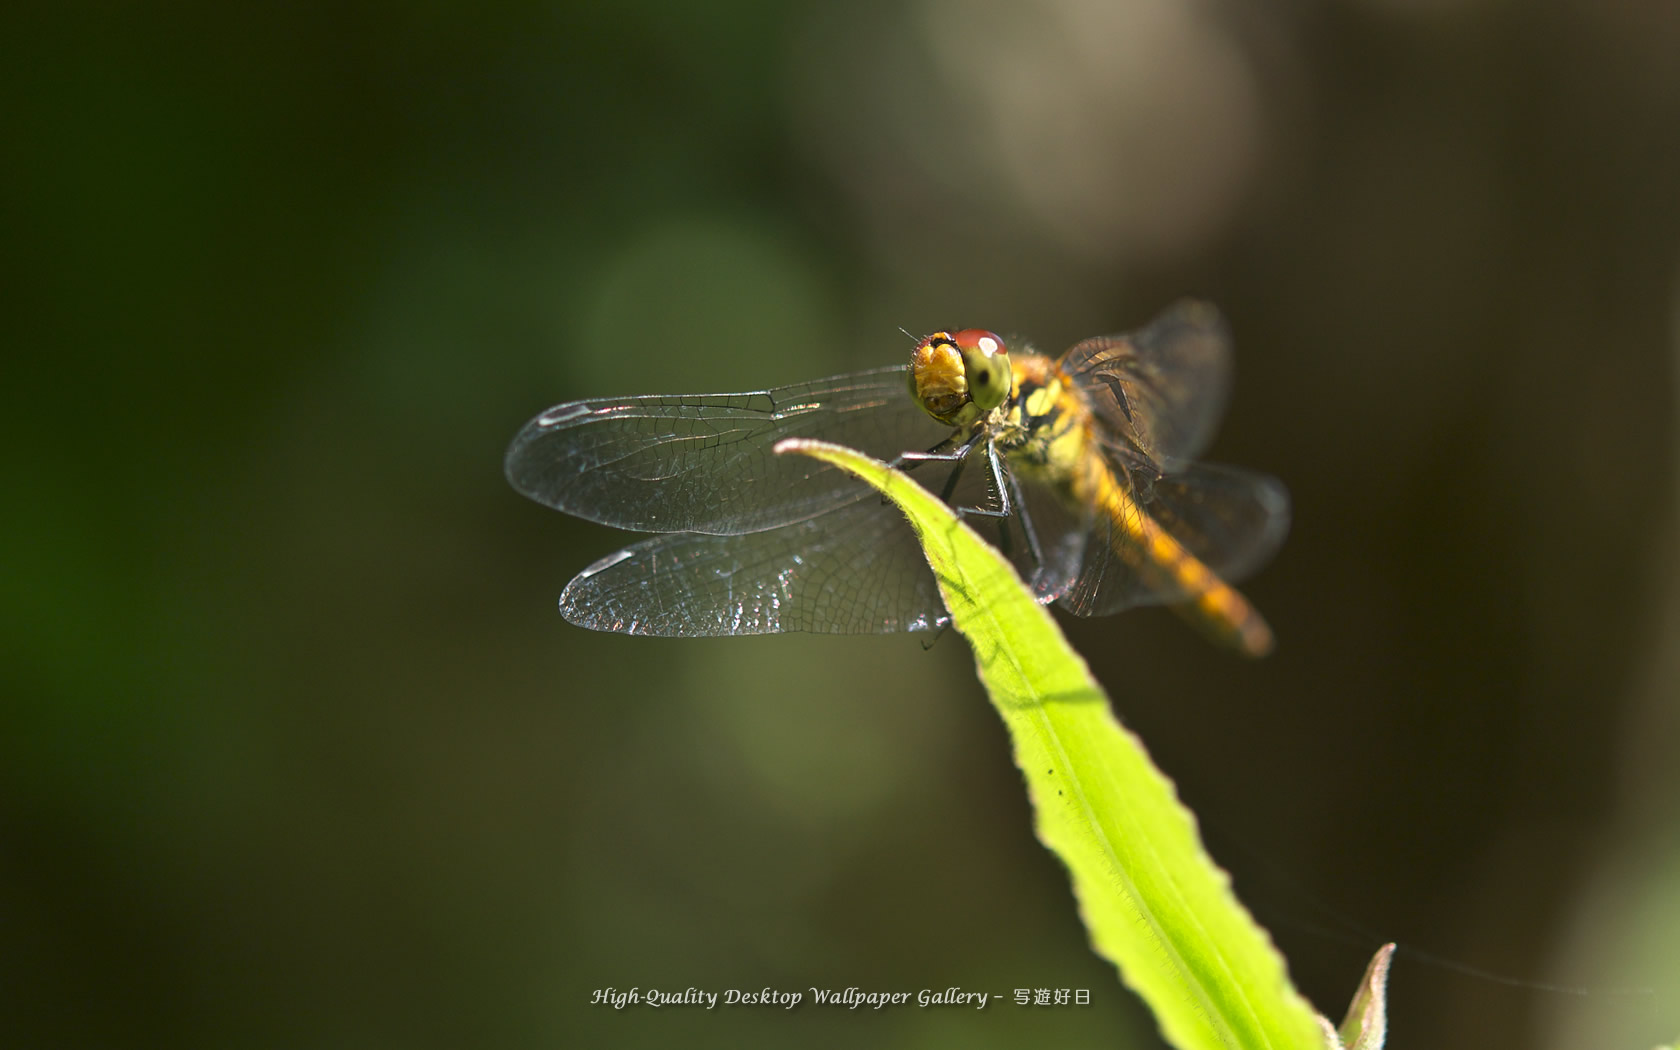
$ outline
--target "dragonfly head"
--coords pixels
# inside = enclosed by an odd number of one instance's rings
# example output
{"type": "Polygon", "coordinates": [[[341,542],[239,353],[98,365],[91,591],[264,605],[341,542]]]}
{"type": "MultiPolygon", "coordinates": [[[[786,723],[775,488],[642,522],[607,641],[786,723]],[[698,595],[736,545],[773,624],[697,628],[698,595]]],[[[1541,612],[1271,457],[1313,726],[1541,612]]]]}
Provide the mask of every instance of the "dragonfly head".
{"type": "Polygon", "coordinates": [[[913,352],[908,378],[911,395],[931,417],[949,426],[960,427],[973,423],[1008,399],[1013,389],[1013,375],[1006,344],[994,333],[977,328],[954,332],[936,332],[920,341],[913,352]]]}

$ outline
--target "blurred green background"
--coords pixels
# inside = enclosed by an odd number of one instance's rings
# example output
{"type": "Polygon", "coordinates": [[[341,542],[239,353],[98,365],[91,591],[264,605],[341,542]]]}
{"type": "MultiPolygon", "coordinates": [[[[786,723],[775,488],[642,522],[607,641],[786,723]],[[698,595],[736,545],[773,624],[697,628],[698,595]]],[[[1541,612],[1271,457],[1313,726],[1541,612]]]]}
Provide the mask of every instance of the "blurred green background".
{"type": "Polygon", "coordinates": [[[0,1024],[7,1046],[1158,1046],[1151,1020],[1087,947],[1061,869],[1033,838],[1019,780],[960,640],[789,637],[683,642],[597,636],[561,622],[553,603],[568,577],[624,539],[522,501],[501,479],[501,453],[520,423],[551,403],[588,395],[753,388],[896,361],[909,331],[975,325],[1029,335],[1045,350],[1139,324],[1183,293],[1220,302],[1238,337],[1238,388],[1212,457],[1278,473],[1292,489],[1297,524],[1280,558],[1247,588],[1278,630],[1280,651],[1260,664],[1227,657],[1159,610],[1067,626],[1117,706],[1202,818],[1211,844],[1319,1007],[1339,1018],[1369,952],[1387,938],[1502,975],[1602,990],[1582,996],[1491,983],[1400,953],[1391,992],[1396,1047],[1645,1048],[1680,1029],[1680,589],[1676,585],[1676,332],[1680,322],[1680,8],[1634,0],[1308,0],[1288,5],[1147,0],[643,3],[619,5],[26,5],[0,16],[5,313],[4,702],[0,739],[0,1024]],[[619,1011],[588,1005],[595,988],[1092,988],[1086,1009],[619,1011]]]}

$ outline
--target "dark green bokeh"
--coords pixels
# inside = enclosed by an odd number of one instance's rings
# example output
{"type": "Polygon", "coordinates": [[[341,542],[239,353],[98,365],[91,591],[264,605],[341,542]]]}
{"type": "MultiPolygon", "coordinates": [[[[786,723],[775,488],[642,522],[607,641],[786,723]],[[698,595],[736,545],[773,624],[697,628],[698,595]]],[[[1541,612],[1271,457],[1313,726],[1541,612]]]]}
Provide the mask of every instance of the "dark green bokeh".
{"type": "Polygon", "coordinates": [[[591,394],[749,388],[894,361],[909,330],[975,325],[1034,335],[1045,349],[1136,324],[1186,292],[1224,305],[1238,335],[1239,388],[1214,456],[1280,474],[1297,502],[1285,553],[1248,588],[1281,637],[1278,655],[1257,665],[1225,657],[1158,611],[1069,626],[1074,642],[1204,821],[1212,845],[1318,1005],[1338,1017],[1371,949],[1391,937],[1482,968],[1550,983],[1649,986],[1655,996],[1563,998],[1397,960],[1391,1023],[1397,1046],[1644,1046],[1673,1035],[1677,965],[1639,938],[1675,934],[1676,834],[1675,347],[1680,167],[1680,21],[1661,4],[1309,3],[1278,13],[1148,4],[1103,23],[1097,5],[875,4],[853,10],[765,1],[724,5],[104,8],[4,15],[1,108],[14,150],[0,180],[7,314],[5,703],[0,733],[0,1029],[18,1046],[407,1046],[1156,1045],[1151,1022],[1086,947],[1062,871],[1033,839],[1018,780],[959,640],[779,638],[680,643],[598,636],[568,627],[552,610],[563,582],[621,538],[523,502],[501,480],[500,455],[519,424],[550,403],[591,394]],[[809,988],[1090,987],[1089,1009],[613,1011],[587,1005],[598,987],[809,988]]]}

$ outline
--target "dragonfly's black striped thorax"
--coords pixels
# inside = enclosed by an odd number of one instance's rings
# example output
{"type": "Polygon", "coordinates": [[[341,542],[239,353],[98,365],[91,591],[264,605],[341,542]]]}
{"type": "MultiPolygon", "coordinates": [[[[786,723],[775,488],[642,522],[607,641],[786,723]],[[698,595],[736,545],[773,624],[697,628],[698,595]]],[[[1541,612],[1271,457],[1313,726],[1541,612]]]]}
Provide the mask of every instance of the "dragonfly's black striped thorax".
{"type": "Polygon", "coordinates": [[[1072,474],[1084,453],[1089,431],[1090,411],[1081,399],[1080,393],[1050,358],[1029,352],[1014,357],[1015,386],[1012,398],[997,411],[992,436],[1014,470],[1027,476],[1050,480],[1064,480],[1072,474]]]}

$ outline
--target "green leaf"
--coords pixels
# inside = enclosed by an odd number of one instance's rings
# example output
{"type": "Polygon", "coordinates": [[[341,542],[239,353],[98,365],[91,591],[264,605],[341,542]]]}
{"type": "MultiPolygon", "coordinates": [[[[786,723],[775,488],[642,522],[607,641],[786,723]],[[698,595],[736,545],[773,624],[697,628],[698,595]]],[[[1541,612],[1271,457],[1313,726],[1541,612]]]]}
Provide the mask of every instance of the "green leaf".
{"type": "Polygon", "coordinates": [[[1140,741],[1116,722],[1106,696],[1045,609],[1036,602],[1009,564],[937,499],[906,476],[849,448],[793,439],[776,448],[812,456],[857,474],[899,505],[919,536],[955,626],[974,649],[979,675],[1006,726],[1034,808],[1039,837],[1068,867],[1083,919],[1096,950],[1118,966],[1122,978],[1154,1011],[1166,1040],[1183,1050],[1320,1050],[1328,1044],[1320,1020],[1288,981],[1282,957],[1232,893],[1227,875],[1205,854],[1193,817],[1179,801],[1171,782],[1152,765],[1140,741]]]}

